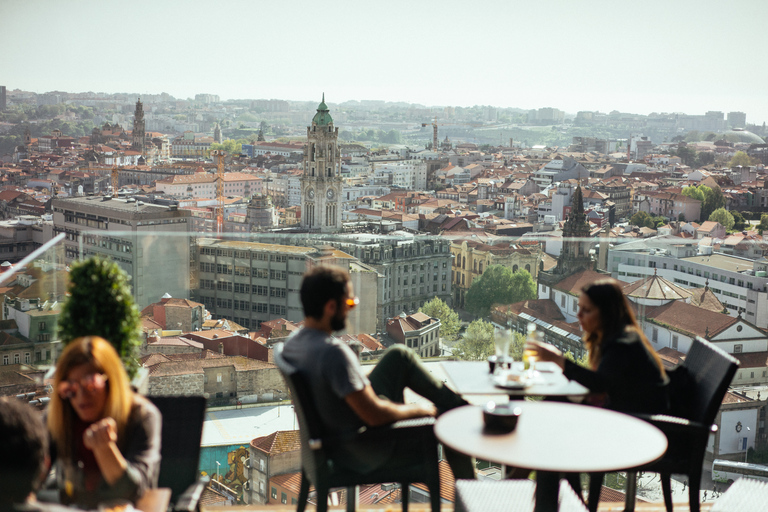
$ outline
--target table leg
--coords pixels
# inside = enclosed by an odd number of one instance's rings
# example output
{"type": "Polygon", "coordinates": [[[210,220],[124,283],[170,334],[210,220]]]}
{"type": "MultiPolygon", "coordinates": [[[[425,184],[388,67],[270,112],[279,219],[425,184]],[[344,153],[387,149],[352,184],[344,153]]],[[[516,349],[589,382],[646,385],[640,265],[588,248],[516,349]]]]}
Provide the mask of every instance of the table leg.
{"type": "Polygon", "coordinates": [[[534,512],[557,512],[558,506],[558,499],[560,475],[556,473],[537,471],[537,482],[535,494],[535,503],[534,512]]]}

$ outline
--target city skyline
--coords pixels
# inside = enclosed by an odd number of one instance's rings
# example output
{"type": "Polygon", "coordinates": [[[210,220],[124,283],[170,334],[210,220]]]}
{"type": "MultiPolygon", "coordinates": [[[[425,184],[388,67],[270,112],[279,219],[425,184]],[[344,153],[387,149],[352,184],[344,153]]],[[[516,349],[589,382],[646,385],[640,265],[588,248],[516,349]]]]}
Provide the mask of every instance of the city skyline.
{"type": "Polygon", "coordinates": [[[768,122],[768,99],[760,85],[768,80],[768,71],[739,58],[760,47],[760,22],[768,17],[768,3],[745,0],[726,8],[713,1],[647,2],[633,9],[618,10],[612,3],[547,1],[535,3],[485,1],[471,11],[464,2],[389,2],[386,7],[342,1],[325,3],[299,2],[290,6],[265,2],[228,1],[213,10],[201,2],[153,3],[139,0],[118,11],[118,2],[80,2],[73,4],[34,2],[0,2],[0,19],[4,20],[0,43],[19,51],[0,54],[0,82],[9,88],[35,91],[168,93],[182,100],[201,92],[219,95],[223,100],[271,98],[316,102],[323,91],[332,105],[351,100],[376,100],[422,104],[426,106],[489,106],[526,109],[553,107],[574,115],[578,110],[619,111],[640,114],[667,112],[702,114],[708,111],[745,111],[748,124],[768,122]]]}

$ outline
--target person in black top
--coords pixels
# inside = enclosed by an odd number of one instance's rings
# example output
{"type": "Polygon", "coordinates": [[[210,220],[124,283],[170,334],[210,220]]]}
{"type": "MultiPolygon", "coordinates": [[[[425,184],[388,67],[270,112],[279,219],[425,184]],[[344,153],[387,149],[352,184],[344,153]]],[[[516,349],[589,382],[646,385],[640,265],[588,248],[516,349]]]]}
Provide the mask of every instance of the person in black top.
{"type": "MultiPolygon", "coordinates": [[[[602,279],[583,287],[579,300],[578,320],[584,333],[583,339],[589,352],[587,369],[566,359],[560,350],[549,344],[529,342],[525,349],[536,349],[538,360],[555,362],[562,368],[566,377],[582,384],[590,390],[586,403],[628,413],[660,414],[668,412],[669,402],[667,389],[668,379],[660,359],[643,333],[618,282],[612,279],[602,279]]],[[[600,486],[596,483],[590,486],[590,494],[599,492],[600,486]]],[[[590,499],[590,510],[596,510],[598,499],[590,499]]],[[[602,475],[594,474],[591,479],[602,481],[602,475]]]]}
{"type": "Polygon", "coordinates": [[[36,501],[35,493],[44,479],[49,467],[48,448],[48,438],[42,418],[42,414],[26,403],[11,399],[1,398],[0,403],[0,475],[0,512],[66,512],[68,508],[53,504],[40,503],[36,501]]]}

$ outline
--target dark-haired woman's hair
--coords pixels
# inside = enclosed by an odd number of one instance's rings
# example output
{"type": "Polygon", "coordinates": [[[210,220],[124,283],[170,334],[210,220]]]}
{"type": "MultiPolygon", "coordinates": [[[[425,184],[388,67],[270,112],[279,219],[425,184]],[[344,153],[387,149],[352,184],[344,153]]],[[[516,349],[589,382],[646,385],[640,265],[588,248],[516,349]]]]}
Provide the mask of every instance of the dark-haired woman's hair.
{"type": "Polygon", "coordinates": [[[623,292],[619,282],[613,279],[601,279],[583,287],[582,291],[599,312],[600,326],[598,330],[584,335],[584,340],[589,352],[589,362],[591,369],[597,369],[602,358],[602,348],[603,340],[618,338],[627,330],[636,332],[644,345],[655,361],[661,374],[665,374],[661,359],[651,345],[637,321],[628,301],[623,292]]]}
{"type": "Polygon", "coordinates": [[[321,320],[325,306],[329,300],[334,300],[340,303],[346,297],[348,290],[349,276],[341,268],[329,266],[316,266],[304,275],[300,290],[300,296],[305,316],[321,320]]]}

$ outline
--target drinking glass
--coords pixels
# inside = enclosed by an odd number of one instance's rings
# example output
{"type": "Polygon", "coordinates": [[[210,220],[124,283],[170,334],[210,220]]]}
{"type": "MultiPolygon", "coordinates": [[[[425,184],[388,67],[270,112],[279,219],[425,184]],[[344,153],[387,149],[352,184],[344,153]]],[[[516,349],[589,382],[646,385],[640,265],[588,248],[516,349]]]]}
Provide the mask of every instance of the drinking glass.
{"type": "Polygon", "coordinates": [[[59,497],[61,504],[68,505],[76,504],[81,497],[84,490],[83,464],[79,461],[75,463],[59,459],[56,464],[56,474],[57,486],[59,490],[59,497]]]}
{"type": "Polygon", "coordinates": [[[496,369],[502,369],[508,367],[510,362],[509,351],[511,340],[510,331],[505,329],[496,329],[494,333],[494,344],[496,360],[496,369]]]}

